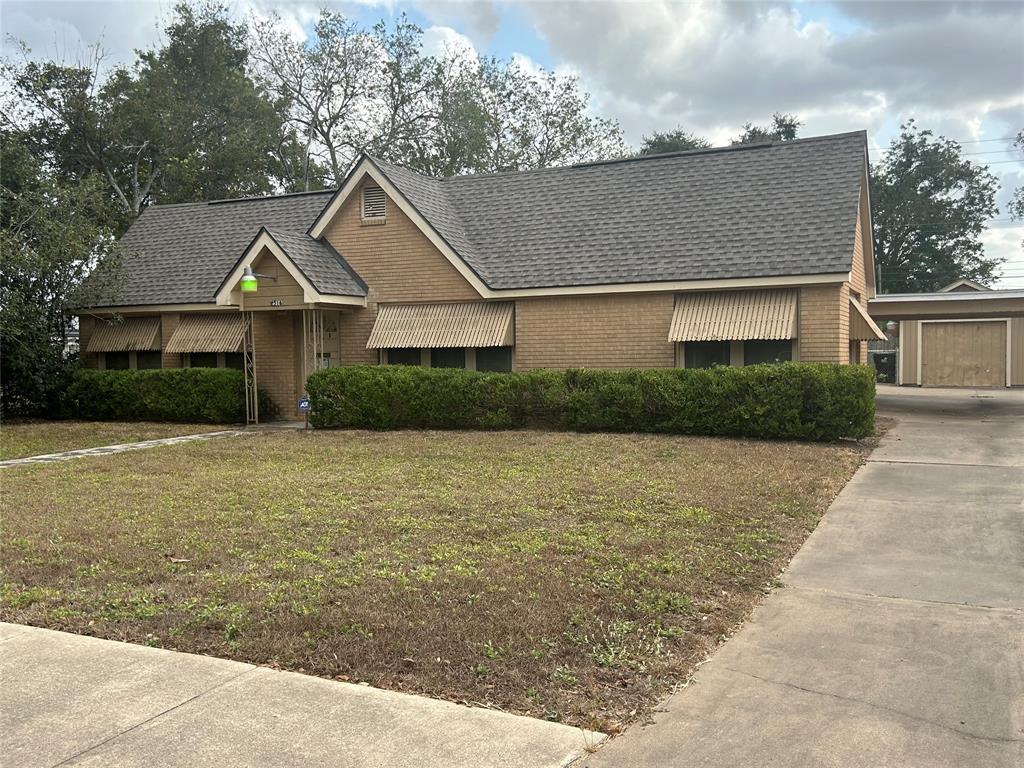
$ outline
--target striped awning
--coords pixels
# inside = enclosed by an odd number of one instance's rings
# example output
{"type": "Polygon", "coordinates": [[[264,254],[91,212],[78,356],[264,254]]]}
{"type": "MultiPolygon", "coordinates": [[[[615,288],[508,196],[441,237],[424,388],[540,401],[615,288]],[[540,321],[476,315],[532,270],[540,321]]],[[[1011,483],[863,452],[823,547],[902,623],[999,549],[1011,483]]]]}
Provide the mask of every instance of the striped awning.
{"type": "Polygon", "coordinates": [[[797,291],[790,289],[767,289],[763,290],[689,293],[677,295],[668,341],[781,340],[795,338],[797,329],[797,291]]]}
{"type": "Polygon", "coordinates": [[[240,349],[244,332],[243,318],[240,313],[235,312],[226,314],[184,315],[170,338],[165,351],[169,353],[236,352],[240,349]]]}
{"type": "Polygon", "coordinates": [[[144,318],[125,318],[119,322],[97,321],[89,340],[86,353],[107,352],[141,351],[159,349],[160,317],[146,317],[144,318]]]}
{"type": "Polygon", "coordinates": [[[851,297],[850,302],[851,306],[850,311],[849,340],[883,340],[887,338],[884,333],[872,319],[861,305],[851,297]]]}
{"type": "Polygon", "coordinates": [[[468,303],[404,305],[379,305],[377,317],[367,344],[367,349],[513,346],[514,342],[514,304],[510,302],[474,302],[468,303]]]}

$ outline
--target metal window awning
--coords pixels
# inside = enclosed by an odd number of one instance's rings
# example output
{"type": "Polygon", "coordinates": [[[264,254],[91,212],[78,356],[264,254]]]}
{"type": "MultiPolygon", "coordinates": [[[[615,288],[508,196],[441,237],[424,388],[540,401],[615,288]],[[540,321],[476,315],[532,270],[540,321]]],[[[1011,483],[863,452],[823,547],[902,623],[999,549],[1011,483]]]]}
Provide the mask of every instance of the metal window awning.
{"type": "Polygon", "coordinates": [[[169,340],[165,351],[172,354],[183,353],[216,352],[237,352],[240,348],[245,330],[244,319],[239,312],[228,314],[184,315],[169,340]]]}
{"type": "Polygon", "coordinates": [[[764,290],[704,292],[677,295],[668,340],[676,342],[697,341],[760,340],[779,340],[796,338],[797,332],[797,291],[790,289],[766,289],[764,290]]]}
{"type": "Polygon", "coordinates": [[[111,352],[140,351],[159,349],[160,317],[146,317],[144,318],[126,318],[117,323],[102,321],[97,323],[89,340],[86,353],[111,352]]]}
{"type": "Polygon", "coordinates": [[[406,348],[477,347],[512,346],[514,342],[514,304],[510,302],[475,302],[467,303],[404,305],[379,305],[377,317],[367,344],[368,349],[406,348]]]}
{"type": "Polygon", "coordinates": [[[850,311],[849,334],[849,340],[883,340],[887,338],[884,333],[872,319],[861,305],[851,297],[850,302],[851,307],[850,311]]]}

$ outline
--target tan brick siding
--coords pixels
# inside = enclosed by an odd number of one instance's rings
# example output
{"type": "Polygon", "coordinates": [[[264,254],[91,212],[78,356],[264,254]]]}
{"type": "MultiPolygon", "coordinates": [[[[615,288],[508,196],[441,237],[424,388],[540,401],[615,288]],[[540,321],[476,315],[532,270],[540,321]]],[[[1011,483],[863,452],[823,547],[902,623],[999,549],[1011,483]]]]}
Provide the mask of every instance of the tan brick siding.
{"type": "MultiPolygon", "coordinates": [[[[180,321],[180,313],[162,313],[161,318],[161,350],[166,350],[169,341],[180,321]]],[[[163,351],[161,355],[161,368],[179,368],[182,364],[182,354],[170,353],[163,351]]]]}
{"type": "Polygon", "coordinates": [[[260,415],[262,421],[264,417],[282,416],[290,418],[295,416],[298,395],[296,370],[298,347],[295,332],[296,328],[301,332],[301,313],[292,311],[265,311],[253,313],[253,326],[256,370],[258,387],[266,392],[273,402],[273,413],[260,415]]]}
{"type": "Polygon", "coordinates": [[[862,233],[862,223],[861,214],[858,213],[856,224],[851,274],[850,287],[862,297],[862,305],[868,296],[866,285],[865,256],[862,233]]]}
{"type": "Polygon", "coordinates": [[[481,296],[433,245],[392,200],[387,200],[386,224],[362,225],[360,217],[361,186],[350,197],[324,233],[327,239],[371,288],[372,302],[422,302],[479,300],[481,296]]]}
{"type": "Polygon", "coordinates": [[[667,340],[674,304],[674,295],[670,293],[520,299],[516,301],[516,337],[515,360],[517,369],[583,367],[606,368],[640,368],[671,367],[675,364],[674,345],[667,340]]]}
{"type": "Polygon", "coordinates": [[[830,362],[849,363],[849,285],[844,284],[804,287],[800,289],[798,310],[799,326],[799,357],[802,362],[830,362]]]}
{"type": "Polygon", "coordinates": [[[366,343],[375,320],[378,303],[450,302],[481,300],[479,294],[390,198],[386,201],[386,224],[363,224],[361,220],[361,184],[339,212],[324,235],[368,285],[367,307],[343,312],[339,320],[340,362],[346,365],[378,362],[378,351],[366,349],[366,343]]]}
{"type": "Polygon", "coordinates": [[[253,272],[269,276],[258,280],[258,289],[256,293],[243,294],[239,291],[235,294],[237,299],[241,301],[244,309],[270,308],[272,301],[280,301],[280,307],[301,307],[304,302],[304,294],[301,287],[274,255],[265,249],[253,262],[253,272]]]}

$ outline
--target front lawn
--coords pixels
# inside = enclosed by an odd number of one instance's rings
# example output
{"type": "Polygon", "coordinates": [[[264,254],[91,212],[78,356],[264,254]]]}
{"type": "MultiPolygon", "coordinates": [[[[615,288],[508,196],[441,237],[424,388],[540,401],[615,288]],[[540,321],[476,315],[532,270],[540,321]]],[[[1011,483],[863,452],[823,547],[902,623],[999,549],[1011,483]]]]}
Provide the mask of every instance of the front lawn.
{"type": "Polygon", "coordinates": [[[208,424],[177,424],[138,422],[134,423],[126,422],[16,420],[0,424],[0,460],[4,460],[88,448],[214,431],[225,428],[208,424]]]}
{"type": "Polygon", "coordinates": [[[862,447],[655,436],[545,433],[287,432],[192,444],[3,471],[0,619],[253,662],[545,717],[611,732],[644,715],[742,620],[774,580],[866,454],[862,447]]]}

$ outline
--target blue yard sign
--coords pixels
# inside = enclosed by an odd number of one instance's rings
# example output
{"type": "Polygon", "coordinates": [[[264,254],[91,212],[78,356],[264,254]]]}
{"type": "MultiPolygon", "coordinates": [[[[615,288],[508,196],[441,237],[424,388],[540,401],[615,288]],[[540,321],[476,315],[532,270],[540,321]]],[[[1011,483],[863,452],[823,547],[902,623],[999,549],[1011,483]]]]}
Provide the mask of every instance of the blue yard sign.
{"type": "Polygon", "coordinates": [[[304,394],[299,398],[298,403],[298,411],[302,413],[309,413],[311,409],[310,400],[308,396],[304,394]]]}

